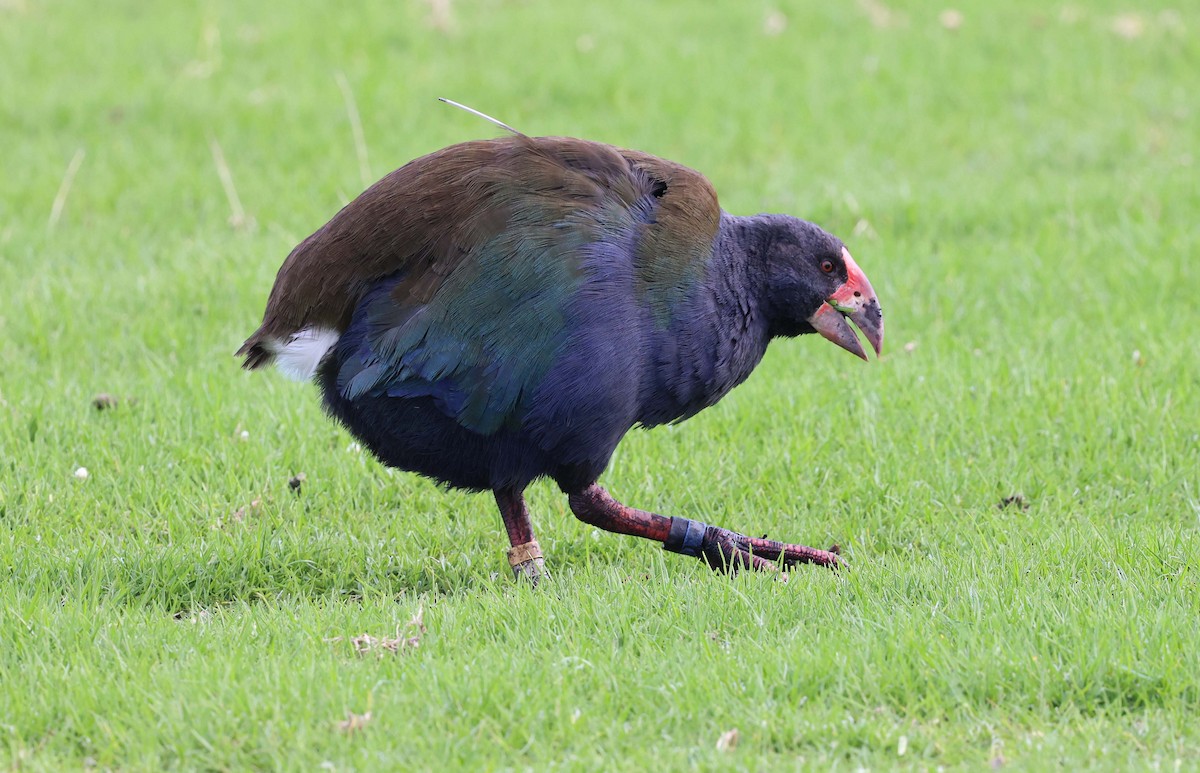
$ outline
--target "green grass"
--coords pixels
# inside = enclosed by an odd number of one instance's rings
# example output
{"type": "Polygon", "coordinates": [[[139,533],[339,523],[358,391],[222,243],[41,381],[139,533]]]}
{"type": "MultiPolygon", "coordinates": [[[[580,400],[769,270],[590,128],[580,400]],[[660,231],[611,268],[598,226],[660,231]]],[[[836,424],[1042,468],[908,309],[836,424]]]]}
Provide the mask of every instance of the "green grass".
{"type": "Polygon", "coordinates": [[[961,3],[962,27],[945,29],[939,3],[614,3],[454,2],[451,30],[434,27],[427,3],[253,5],[220,0],[169,4],[3,1],[0,12],[0,760],[12,769],[244,769],[745,768],[1191,769],[1200,766],[1200,371],[1197,346],[1200,234],[1200,12],[1190,3],[961,3]],[[777,342],[749,383],[688,424],[629,436],[603,481],[634,505],[814,544],[842,543],[851,571],[797,571],[786,585],[761,576],[723,577],[641,541],[598,533],[574,520],[550,484],[530,491],[553,579],[533,593],[508,579],[503,531],[488,497],[444,493],[415,476],[383,470],[322,416],[314,388],[240,371],[231,353],[255,326],[281,258],[364,185],[339,76],[357,101],[372,178],[438,146],[495,133],[489,125],[433,101],[450,95],[532,133],[571,134],[655,152],[707,172],[730,212],[781,211],[806,216],[844,237],[881,296],[887,317],[886,358],[867,367],[819,339],[777,342]],[[394,635],[421,607],[428,629],[415,652],[357,657],[349,637],[394,635]],[[223,150],[246,220],[233,228],[211,143],[223,150]],[[370,710],[372,721],[353,734],[336,723],[370,710]],[[122,401],[100,413],[89,402],[102,391],[122,401]],[[721,753],[717,737],[735,727],[741,743],[721,753]]]}

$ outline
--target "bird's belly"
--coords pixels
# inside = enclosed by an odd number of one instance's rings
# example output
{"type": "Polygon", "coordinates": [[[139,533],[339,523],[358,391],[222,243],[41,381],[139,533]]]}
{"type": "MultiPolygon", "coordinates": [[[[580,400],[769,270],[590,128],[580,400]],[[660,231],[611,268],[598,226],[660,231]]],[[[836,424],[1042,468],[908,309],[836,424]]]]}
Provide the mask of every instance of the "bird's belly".
{"type": "Polygon", "coordinates": [[[326,410],[383,463],[389,466],[418,473],[451,487],[477,491],[508,488],[522,489],[539,477],[552,477],[565,491],[579,488],[594,481],[607,464],[608,454],[601,459],[574,458],[564,459],[561,453],[547,452],[526,427],[507,428],[485,435],[466,428],[445,413],[433,397],[394,397],[381,393],[363,395],[349,401],[336,387],[336,363],[327,362],[318,373],[326,410]]]}

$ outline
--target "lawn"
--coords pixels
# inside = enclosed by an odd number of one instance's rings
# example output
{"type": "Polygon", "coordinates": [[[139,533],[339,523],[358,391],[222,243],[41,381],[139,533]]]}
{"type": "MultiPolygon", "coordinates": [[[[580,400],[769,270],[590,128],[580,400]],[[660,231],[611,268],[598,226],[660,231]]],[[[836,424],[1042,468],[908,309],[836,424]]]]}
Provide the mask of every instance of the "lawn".
{"type": "Polygon", "coordinates": [[[661,2],[161,3],[0,0],[0,761],[12,769],[764,769],[1197,769],[1200,758],[1200,360],[1194,335],[1200,324],[1200,11],[1193,2],[880,2],[661,2]],[[718,405],[682,425],[630,433],[601,482],[629,504],[819,546],[841,543],[849,570],[798,569],[786,584],[758,574],[727,578],[642,541],[598,532],[575,520],[552,484],[535,484],[529,498],[552,579],[535,590],[511,582],[506,541],[490,497],[452,493],[374,462],[322,414],[315,388],[240,369],[231,354],[257,325],[276,269],[291,248],[379,175],[450,142],[496,135],[495,127],[435,101],[442,95],[471,104],[531,134],[568,134],[653,152],[706,172],[731,213],[796,213],[842,236],[878,291],[888,323],[884,358],[868,365],[815,337],[775,342],[753,377],[718,405]]]}

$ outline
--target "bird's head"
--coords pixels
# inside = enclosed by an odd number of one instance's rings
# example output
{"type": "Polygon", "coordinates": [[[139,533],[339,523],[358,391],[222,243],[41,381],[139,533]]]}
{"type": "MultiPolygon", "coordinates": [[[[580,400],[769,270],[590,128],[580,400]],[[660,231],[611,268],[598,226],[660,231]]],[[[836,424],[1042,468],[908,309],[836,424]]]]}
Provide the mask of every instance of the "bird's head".
{"type": "Polygon", "coordinates": [[[811,223],[785,216],[768,216],[760,219],[759,252],[765,269],[767,307],[773,334],[791,336],[814,332],[866,360],[867,356],[849,321],[854,323],[871,344],[877,355],[881,352],[884,332],[883,318],[879,303],[869,281],[840,240],[811,223]]]}

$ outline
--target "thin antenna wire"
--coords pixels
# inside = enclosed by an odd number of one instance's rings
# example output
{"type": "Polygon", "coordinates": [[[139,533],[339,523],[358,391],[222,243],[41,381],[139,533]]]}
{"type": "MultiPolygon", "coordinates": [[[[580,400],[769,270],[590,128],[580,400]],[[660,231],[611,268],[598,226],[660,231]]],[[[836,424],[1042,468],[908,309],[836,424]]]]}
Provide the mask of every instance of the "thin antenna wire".
{"type": "Polygon", "coordinates": [[[467,106],[447,98],[443,98],[439,97],[438,100],[442,102],[466,111],[486,120],[510,132],[515,135],[525,137],[523,133],[500,121],[486,114],[467,106]]]}

